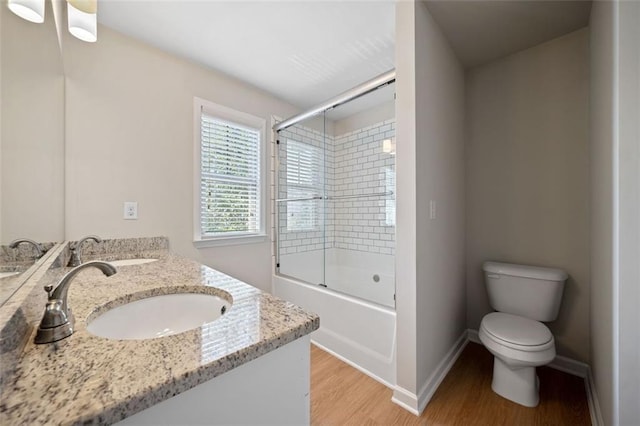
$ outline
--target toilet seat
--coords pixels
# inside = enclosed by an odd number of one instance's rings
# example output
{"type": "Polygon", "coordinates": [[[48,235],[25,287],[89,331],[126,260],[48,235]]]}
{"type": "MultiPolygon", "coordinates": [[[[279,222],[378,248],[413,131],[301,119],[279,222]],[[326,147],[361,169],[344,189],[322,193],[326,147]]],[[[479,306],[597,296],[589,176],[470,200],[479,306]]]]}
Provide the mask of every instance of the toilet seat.
{"type": "Polygon", "coordinates": [[[481,328],[485,333],[487,337],[499,344],[512,349],[525,352],[534,352],[543,351],[554,346],[554,341],[553,336],[548,328],[540,322],[514,315],[499,312],[495,312],[486,315],[481,322],[481,328]]]}

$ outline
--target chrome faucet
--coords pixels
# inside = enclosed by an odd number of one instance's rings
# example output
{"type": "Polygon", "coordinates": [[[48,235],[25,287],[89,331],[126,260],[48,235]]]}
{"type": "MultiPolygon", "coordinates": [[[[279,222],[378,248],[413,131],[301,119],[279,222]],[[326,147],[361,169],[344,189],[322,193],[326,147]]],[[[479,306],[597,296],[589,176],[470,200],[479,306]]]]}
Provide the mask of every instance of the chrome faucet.
{"type": "Polygon", "coordinates": [[[32,244],[36,251],[36,258],[39,258],[43,256],[45,250],[42,244],[38,243],[33,240],[25,238],[21,238],[13,241],[9,244],[9,248],[13,249],[17,248],[19,244],[23,243],[27,243],[32,244]]]}
{"type": "Polygon", "coordinates": [[[67,303],[68,289],[71,282],[76,275],[82,270],[91,267],[95,267],[99,269],[107,276],[111,276],[117,272],[116,268],[112,265],[108,263],[100,261],[90,261],[72,269],[61,280],[55,289],[50,285],[43,287],[48,294],[48,301],[46,305],[44,314],[38,328],[35,340],[35,344],[51,343],[65,338],[73,334],[74,328],[74,317],[67,303]]]}
{"type": "Polygon", "coordinates": [[[89,239],[101,244],[102,240],[100,237],[94,235],[90,235],[83,238],[77,242],[73,248],[71,248],[71,255],[70,260],[68,265],[73,267],[78,266],[82,264],[81,255],[82,244],[89,239]]]}

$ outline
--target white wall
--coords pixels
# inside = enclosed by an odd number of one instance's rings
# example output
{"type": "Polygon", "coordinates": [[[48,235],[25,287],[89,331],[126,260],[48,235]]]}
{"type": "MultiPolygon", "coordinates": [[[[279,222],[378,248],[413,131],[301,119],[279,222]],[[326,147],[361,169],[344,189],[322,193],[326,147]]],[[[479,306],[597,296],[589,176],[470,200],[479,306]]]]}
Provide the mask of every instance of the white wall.
{"type": "MultiPolygon", "coordinates": [[[[464,165],[464,71],[450,46],[424,4],[420,1],[416,8],[416,116],[417,206],[417,290],[418,386],[428,386],[430,377],[465,329],[465,305],[464,238],[465,232],[464,165]],[[430,200],[436,202],[436,218],[430,219],[430,200]]],[[[424,390],[419,387],[421,397],[424,390]]]]}
{"type": "Polygon", "coordinates": [[[591,159],[591,206],[591,302],[590,306],[591,350],[590,359],[602,414],[606,425],[613,424],[614,373],[613,286],[613,161],[614,139],[614,75],[615,71],[614,40],[614,2],[599,1],[593,3],[590,17],[591,73],[590,149],[591,159]]]}
{"type": "Polygon", "coordinates": [[[389,101],[341,119],[334,122],[334,131],[333,135],[336,137],[377,123],[391,119],[395,119],[395,101],[389,101]]]}
{"type": "Polygon", "coordinates": [[[482,262],[488,260],[562,268],[569,273],[558,319],[549,324],[556,340],[558,354],[585,362],[589,360],[589,139],[589,65],[588,30],[582,29],[491,63],[468,70],[466,74],[467,175],[466,180],[467,220],[467,326],[477,330],[484,315],[492,311],[488,301],[482,270],[482,262]]]}
{"type": "Polygon", "coordinates": [[[619,310],[618,314],[619,330],[619,358],[618,362],[619,388],[619,425],[640,424],[640,344],[640,269],[640,181],[640,2],[619,2],[619,77],[618,81],[619,105],[619,146],[618,157],[619,207],[619,281],[618,290],[619,310]]]}
{"type": "Polygon", "coordinates": [[[172,251],[201,262],[267,291],[271,285],[271,250],[269,240],[263,243],[199,249],[193,247],[193,100],[195,96],[263,118],[269,123],[271,114],[287,117],[296,113],[296,109],[268,94],[222,74],[170,55],[101,26],[97,44],[86,43],[67,37],[65,45],[66,96],[66,238],[72,240],[91,233],[110,238],[163,235],[169,237],[172,251]],[[123,221],[123,201],[138,201],[139,221],[123,221]]]}
{"type": "Polygon", "coordinates": [[[603,419],[606,425],[630,425],[640,423],[640,332],[638,328],[640,317],[638,306],[640,302],[640,265],[638,258],[640,251],[640,94],[640,4],[636,2],[594,2],[591,14],[591,55],[592,77],[591,139],[592,177],[591,181],[592,215],[591,229],[592,235],[591,257],[592,285],[591,319],[592,335],[592,368],[603,419]]]}
{"type": "Polygon", "coordinates": [[[438,366],[465,331],[464,228],[464,72],[448,43],[423,3],[398,2],[396,10],[397,132],[397,251],[396,268],[398,339],[397,362],[397,387],[394,393],[394,400],[418,412],[423,409],[438,380],[438,366]],[[429,219],[430,200],[436,201],[436,218],[429,219]]]}
{"type": "MultiPolygon", "coordinates": [[[[26,237],[42,241],[62,241],[64,237],[64,187],[63,174],[64,162],[64,81],[54,19],[48,19],[42,24],[34,24],[26,21],[7,10],[3,10],[1,17],[1,99],[2,125],[0,137],[1,143],[1,203],[0,242],[5,243],[19,237],[26,237]]],[[[47,13],[51,15],[51,8],[47,2],[47,13]]],[[[0,6],[4,9],[7,2],[3,2],[0,6]]]]}
{"type": "Polygon", "coordinates": [[[417,229],[416,190],[416,63],[416,6],[414,2],[396,2],[396,163],[398,167],[396,177],[396,280],[396,388],[393,395],[394,401],[416,412],[418,411],[417,392],[417,313],[416,309],[417,257],[416,235],[417,229]]]}

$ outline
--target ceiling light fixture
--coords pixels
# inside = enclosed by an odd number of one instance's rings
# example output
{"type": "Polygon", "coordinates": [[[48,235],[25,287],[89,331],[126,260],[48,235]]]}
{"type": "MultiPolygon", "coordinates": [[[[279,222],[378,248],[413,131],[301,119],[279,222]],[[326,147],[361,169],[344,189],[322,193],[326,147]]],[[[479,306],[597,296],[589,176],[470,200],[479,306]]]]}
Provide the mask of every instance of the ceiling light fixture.
{"type": "Polygon", "coordinates": [[[68,28],[70,33],[80,40],[87,42],[95,42],[97,39],[97,0],[67,0],[68,22],[68,28]]]}
{"type": "Polygon", "coordinates": [[[36,23],[40,23],[44,22],[45,12],[45,0],[8,0],[8,8],[16,15],[28,21],[36,23]]]}

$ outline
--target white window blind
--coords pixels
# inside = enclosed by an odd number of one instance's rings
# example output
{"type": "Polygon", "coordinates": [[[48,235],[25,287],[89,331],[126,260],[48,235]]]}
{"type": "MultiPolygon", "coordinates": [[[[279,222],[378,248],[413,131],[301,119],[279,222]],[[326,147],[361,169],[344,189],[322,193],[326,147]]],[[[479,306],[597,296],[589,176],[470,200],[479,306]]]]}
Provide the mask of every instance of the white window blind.
{"type": "MultiPolygon", "coordinates": [[[[310,198],[323,195],[323,151],[318,147],[293,140],[287,140],[286,151],[286,167],[287,199],[310,198]]],[[[319,229],[321,221],[321,212],[322,200],[310,200],[306,201],[289,201],[286,206],[287,212],[287,231],[307,231],[319,229]]]]}
{"type": "Polygon", "coordinates": [[[261,169],[260,130],[217,118],[203,112],[201,116],[201,132],[200,217],[201,237],[208,237],[258,234],[261,230],[261,190],[260,183],[261,169]]]}

